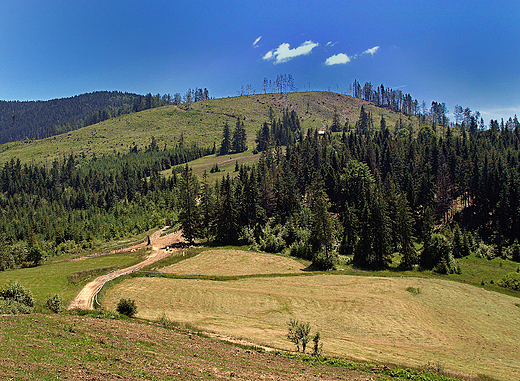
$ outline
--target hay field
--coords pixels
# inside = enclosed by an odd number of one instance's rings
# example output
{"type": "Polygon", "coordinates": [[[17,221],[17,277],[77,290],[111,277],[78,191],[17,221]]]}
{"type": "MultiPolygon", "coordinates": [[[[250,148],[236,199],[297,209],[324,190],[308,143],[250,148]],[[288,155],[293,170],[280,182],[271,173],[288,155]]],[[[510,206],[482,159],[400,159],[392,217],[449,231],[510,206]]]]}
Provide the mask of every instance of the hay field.
{"type": "Polygon", "coordinates": [[[341,275],[316,275],[310,276],[241,279],[232,281],[216,281],[189,279],[134,278],[118,285],[108,292],[104,301],[107,308],[113,309],[120,298],[134,298],[139,308],[138,317],[154,320],[165,314],[171,319],[223,334],[246,339],[256,343],[287,349],[294,349],[286,339],[286,322],[292,317],[312,323],[313,331],[321,331],[325,353],[358,359],[412,366],[423,366],[429,363],[440,364],[444,369],[470,375],[482,374],[505,380],[517,379],[520,369],[520,309],[516,298],[453,282],[429,279],[361,277],[341,275]],[[420,288],[420,293],[415,295],[407,291],[409,287],[420,288]]]}
{"type": "Polygon", "coordinates": [[[293,259],[285,257],[263,253],[251,252],[240,250],[207,250],[196,256],[158,270],[167,273],[221,276],[239,276],[257,274],[273,274],[300,273],[306,266],[293,259]]]}

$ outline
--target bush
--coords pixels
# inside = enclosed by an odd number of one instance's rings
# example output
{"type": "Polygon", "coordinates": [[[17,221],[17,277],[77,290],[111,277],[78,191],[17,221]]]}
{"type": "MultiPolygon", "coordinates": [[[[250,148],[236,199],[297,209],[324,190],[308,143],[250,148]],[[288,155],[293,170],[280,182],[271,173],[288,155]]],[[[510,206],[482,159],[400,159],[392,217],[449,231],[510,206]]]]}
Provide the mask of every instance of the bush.
{"type": "Polygon", "coordinates": [[[331,270],[335,269],[335,265],[336,253],[332,251],[328,251],[327,253],[321,252],[316,253],[313,257],[312,264],[311,263],[312,268],[316,270],[323,271],[331,270]]]}
{"type": "Polygon", "coordinates": [[[485,258],[490,260],[494,258],[495,257],[495,253],[493,247],[489,245],[484,244],[483,242],[479,242],[479,243],[475,251],[475,256],[479,258],[485,258]]]}
{"type": "Polygon", "coordinates": [[[423,269],[431,269],[436,272],[445,274],[457,272],[457,266],[453,257],[451,245],[447,238],[441,234],[432,234],[432,235],[425,245],[422,254],[421,252],[420,264],[423,269]]]}
{"type": "Polygon", "coordinates": [[[55,313],[59,313],[63,311],[65,308],[64,304],[65,302],[63,298],[58,294],[50,294],[46,302],[45,307],[55,313]]]}
{"type": "Polygon", "coordinates": [[[24,305],[28,307],[34,307],[34,298],[31,291],[25,287],[20,284],[20,283],[16,281],[14,282],[9,282],[0,292],[0,297],[6,300],[11,300],[24,305]]]}
{"type": "Polygon", "coordinates": [[[312,249],[311,245],[305,242],[298,240],[291,245],[289,249],[290,250],[289,252],[291,256],[304,259],[311,259],[312,257],[312,249]]]}
{"type": "Polygon", "coordinates": [[[285,247],[286,243],[283,237],[285,232],[283,226],[279,224],[272,226],[271,227],[272,221],[269,221],[262,230],[262,237],[259,238],[258,248],[263,251],[271,253],[277,253],[282,251],[285,247]]]}
{"type": "Polygon", "coordinates": [[[512,272],[503,277],[498,283],[498,285],[502,287],[507,288],[518,291],[520,291],[520,274],[516,272],[512,272]]]}
{"type": "Polygon", "coordinates": [[[128,299],[120,299],[120,300],[117,305],[116,310],[118,312],[129,317],[134,317],[137,312],[137,307],[134,300],[128,299]]]}
{"type": "Polygon", "coordinates": [[[32,308],[25,305],[16,301],[8,299],[4,300],[4,299],[0,297],[0,315],[15,314],[28,314],[32,312],[32,308]]]}

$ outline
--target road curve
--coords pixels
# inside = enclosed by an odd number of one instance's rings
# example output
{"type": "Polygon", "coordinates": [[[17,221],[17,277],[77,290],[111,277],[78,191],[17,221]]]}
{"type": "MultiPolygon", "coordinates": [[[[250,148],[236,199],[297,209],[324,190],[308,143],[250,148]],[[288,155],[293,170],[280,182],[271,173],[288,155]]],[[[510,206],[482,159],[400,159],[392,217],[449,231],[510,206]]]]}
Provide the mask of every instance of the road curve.
{"type": "MultiPolygon", "coordinates": [[[[71,302],[67,310],[77,309],[88,310],[93,310],[93,304],[95,296],[103,286],[107,282],[119,277],[141,269],[170,255],[166,248],[175,244],[184,242],[181,230],[164,236],[160,236],[166,229],[166,228],[157,231],[150,236],[150,241],[152,246],[152,250],[149,256],[143,261],[137,264],[127,268],[114,271],[108,274],[99,277],[84,286],[81,290],[71,302]]],[[[143,243],[128,249],[134,249],[144,247],[147,243],[143,243]]]]}

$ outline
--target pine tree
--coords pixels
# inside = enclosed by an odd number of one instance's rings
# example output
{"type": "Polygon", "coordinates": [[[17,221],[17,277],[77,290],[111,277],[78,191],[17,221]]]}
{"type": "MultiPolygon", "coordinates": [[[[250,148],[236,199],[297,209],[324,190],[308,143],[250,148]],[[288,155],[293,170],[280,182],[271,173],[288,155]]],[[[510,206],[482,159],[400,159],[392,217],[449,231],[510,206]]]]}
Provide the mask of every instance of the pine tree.
{"type": "Polygon", "coordinates": [[[311,206],[312,219],[311,238],[314,255],[313,258],[313,266],[321,270],[328,270],[334,268],[334,256],[332,252],[332,246],[334,238],[334,233],[335,229],[332,215],[329,211],[331,205],[328,197],[324,189],[326,187],[322,181],[314,184],[310,202],[311,206]]]}
{"type": "Polygon", "coordinates": [[[265,151],[268,147],[270,142],[270,130],[269,125],[265,122],[264,122],[261,129],[258,131],[256,141],[257,144],[256,149],[259,152],[265,151]]]}
{"type": "Polygon", "coordinates": [[[220,243],[229,245],[234,244],[237,242],[239,234],[238,230],[237,209],[232,183],[228,174],[222,181],[220,193],[220,204],[218,208],[216,223],[216,229],[217,239],[220,243]]]}
{"type": "Polygon", "coordinates": [[[235,128],[232,141],[232,148],[235,153],[243,152],[247,150],[247,144],[246,146],[247,138],[246,133],[243,121],[240,120],[240,118],[237,118],[237,122],[235,128]]]}
{"type": "Polygon", "coordinates": [[[334,132],[339,132],[342,130],[340,122],[340,118],[336,108],[334,110],[333,120],[331,126],[331,131],[334,132]]]}
{"type": "Polygon", "coordinates": [[[214,212],[215,203],[213,191],[208,182],[208,176],[206,171],[204,171],[202,179],[203,179],[201,191],[201,198],[200,202],[201,214],[201,236],[208,240],[210,239],[215,217],[215,210],[214,212]]]}
{"type": "Polygon", "coordinates": [[[179,181],[179,207],[180,205],[179,219],[183,232],[183,237],[190,243],[194,242],[195,238],[199,237],[201,217],[199,207],[197,203],[197,199],[199,192],[199,183],[197,177],[193,175],[191,167],[190,169],[187,163],[181,174],[179,181]]]}
{"type": "Polygon", "coordinates": [[[220,155],[224,155],[228,154],[231,149],[231,141],[229,125],[226,120],[226,122],[224,125],[222,139],[220,148],[219,153],[220,155]]]}
{"type": "Polygon", "coordinates": [[[404,269],[411,269],[418,261],[418,256],[413,243],[413,225],[414,221],[412,215],[411,209],[405,196],[399,193],[397,200],[396,221],[396,226],[398,241],[398,247],[402,255],[401,263],[400,266],[404,269]]]}

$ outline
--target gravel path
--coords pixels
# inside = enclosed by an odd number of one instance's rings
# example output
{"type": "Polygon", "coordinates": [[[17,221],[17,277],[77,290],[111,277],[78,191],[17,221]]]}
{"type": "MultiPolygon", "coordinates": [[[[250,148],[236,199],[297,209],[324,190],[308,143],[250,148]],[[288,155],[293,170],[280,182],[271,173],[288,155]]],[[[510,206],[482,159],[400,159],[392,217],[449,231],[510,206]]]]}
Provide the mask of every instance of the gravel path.
{"type": "MultiPolygon", "coordinates": [[[[103,286],[107,282],[121,276],[126,275],[158,261],[170,255],[170,252],[166,250],[167,247],[183,242],[182,231],[178,231],[161,237],[166,228],[154,232],[150,237],[152,248],[151,254],[143,261],[137,264],[127,268],[114,271],[108,274],[99,277],[84,286],[82,290],[78,294],[71,302],[68,308],[70,310],[75,309],[92,310],[95,296],[103,286]]],[[[128,251],[146,246],[146,242],[129,248],[128,251]]]]}

